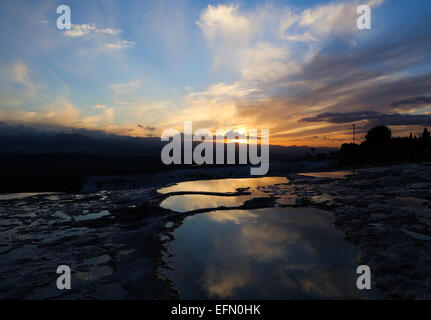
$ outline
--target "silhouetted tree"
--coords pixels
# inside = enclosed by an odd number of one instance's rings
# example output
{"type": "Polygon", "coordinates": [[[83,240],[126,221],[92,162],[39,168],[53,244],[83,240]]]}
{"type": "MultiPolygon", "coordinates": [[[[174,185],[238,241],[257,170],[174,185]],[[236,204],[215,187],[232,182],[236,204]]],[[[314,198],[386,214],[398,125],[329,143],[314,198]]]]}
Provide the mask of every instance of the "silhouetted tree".
{"type": "Polygon", "coordinates": [[[372,164],[381,163],[414,162],[423,161],[431,161],[431,136],[429,131],[425,128],[422,134],[418,136],[413,136],[411,132],[409,137],[402,137],[392,138],[390,129],[385,126],[380,126],[371,129],[366,136],[366,140],[359,145],[351,144],[343,144],[337,154],[338,165],[372,164]]]}
{"type": "Polygon", "coordinates": [[[338,162],[343,165],[349,165],[356,164],[358,160],[359,150],[359,145],[351,143],[346,143],[341,146],[341,147],[338,153],[337,154],[338,162]]]}
{"type": "Polygon", "coordinates": [[[428,130],[427,129],[426,127],[423,132],[421,137],[424,142],[426,142],[430,141],[430,134],[428,130]]]}
{"type": "Polygon", "coordinates": [[[310,151],[311,149],[311,157],[314,158],[315,153],[316,149],[313,147],[311,147],[310,151]]]}
{"type": "Polygon", "coordinates": [[[390,141],[391,137],[391,131],[388,127],[384,126],[378,126],[370,130],[366,136],[366,141],[370,143],[380,143],[388,141],[390,141]]]}

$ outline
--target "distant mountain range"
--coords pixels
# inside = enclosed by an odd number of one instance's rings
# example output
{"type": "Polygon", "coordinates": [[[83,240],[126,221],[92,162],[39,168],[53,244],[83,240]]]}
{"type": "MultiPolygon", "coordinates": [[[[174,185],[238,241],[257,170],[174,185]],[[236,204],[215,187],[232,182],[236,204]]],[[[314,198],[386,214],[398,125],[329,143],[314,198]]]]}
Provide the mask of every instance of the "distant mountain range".
{"type": "MultiPolygon", "coordinates": [[[[76,192],[80,190],[87,176],[114,175],[127,175],[146,174],[169,170],[189,168],[193,171],[198,166],[182,165],[174,165],[166,166],[161,161],[161,150],[163,146],[160,138],[150,137],[143,138],[108,134],[100,131],[80,130],[74,129],[67,132],[50,131],[24,126],[12,126],[2,123],[0,127],[0,192],[51,191],[67,191],[76,192]]],[[[337,150],[334,148],[315,148],[312,153],[311,148],[304,146],[293,146],[289,147],[277,146],[270,146],[270,161],[278,161],[299,160],[311,154],[327,153],[337,150]]]]}
{"type": "MultiPolygon", "coordinates": [[[[96,131],[80,129],[73,129],[68,132],[49,131],[25,126],[12,126],[4,124],[0,126],[0,154],[76,154],[120,156],[136,156],[155,157],[160,158],[160,153],[163,145],[159,137],[139,137],[123,136],[96,131]]],[[[270,159],[275,160],[292,160],[304,158],[307,154],[311,152],[311,148],[306,146],[286,146],[270,145],[270,159]]],[[[318,147],[312,152],[317,153],[329,153],[337,150],[337,148],[318,147]]]]}

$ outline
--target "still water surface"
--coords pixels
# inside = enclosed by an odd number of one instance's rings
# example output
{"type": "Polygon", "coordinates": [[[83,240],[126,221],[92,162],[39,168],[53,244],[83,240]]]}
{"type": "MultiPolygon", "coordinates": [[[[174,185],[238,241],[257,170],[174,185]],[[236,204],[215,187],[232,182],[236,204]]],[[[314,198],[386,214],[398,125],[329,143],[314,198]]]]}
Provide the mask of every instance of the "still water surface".
{"type": "Polygon", "coordinates": [[[337,179],[344,178],[349,175],[356,174],[356,172],[350,171],[332,171],[328,172],[316,172],[302,173],[298,173],[299,175],[312,177],[319,178],[330,178],[337,179]]]}
{"type": "Polygon", "coordinates": [[[158,192],[165,194],[165,193],[176,192],[184,192],[188,191],[195,192],[221,192],[219,193],[235,192],[239,188],[247,188],[254,189],[260,186],[264,186],[276,184],[281,183],[287,183],[290,181],[285,177],[263,177],[259,178],[245,178],[223,179],[203,180],[199,180],[183,182],[167,187],[159,189],[158,192]]]}
{"type": "Polygon", "coordinates": [[[356,288],[358,248],[344,240],[342,233],[332,225],[332,213],[312,208],[265,208],[267,209],[214,211],[188,217],[184,220],[184,224],[174,232],[175,240],[169,243],[168,247],[173,256],[165,259],[173,270],[163,270],[162,274],[172,280],[182,299],[321,299],[328,298],[332,299],[367,298],[375,296],[373,292],[360,291],[356,288]]]}
{"type": "Polygon", "coordinates": [[[246,201],[258,197],[268,197],[269,195],[260,189],[271,185],[282,184],[286,184],[290,181],[285,177],[263,177],[261,178],[225,179],[193,181],[182,182],[172,186],[164,188],[158,190],[158,192],[166,194],[172,192],[203,192],[226,193],[232,193],[237,191],[237,189],[242,189],[246,188],[250,195],[233,196],[203,195],[196,194],[178,195],[172,195],[165,199],[159,206],[178,212],[184,212],[206,208],[216,208],[221,206],[228,207],[237,207],[241,205],[246,201]]]}

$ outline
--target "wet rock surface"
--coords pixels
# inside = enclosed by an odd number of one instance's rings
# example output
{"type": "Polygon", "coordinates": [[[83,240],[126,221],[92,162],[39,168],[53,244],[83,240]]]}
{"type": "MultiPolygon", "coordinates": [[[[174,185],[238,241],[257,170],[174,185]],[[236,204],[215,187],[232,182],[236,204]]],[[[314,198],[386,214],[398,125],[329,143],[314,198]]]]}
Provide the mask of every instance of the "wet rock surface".
{"type": "Polygon", "coordinates": [[[0,202],[0,298],[7,299],[161,299],[177,297],[167,281],[160,280],[157,273],[158,263],[162,245],[158,238],[158,234],[164,227],[163,217],[171,212],[158,207],[157,194],[152,188],[133,191],[111,192],[100,192],[92,194],[58,194],[54,196],[41,195],[4,201],[0,202]],[[56,270],[59,265],[68,265],[72,271],[72,290],[58,290],[56,286],[57,277],[56,270]]]}
{"type": "MultiPolygon", "coordinates": [[[[86,194],[41,194],[23,198],[0,200],[0,299],[167,299],[178,298],[178,293],[169,280],[159,276],[160,266],[167,267],[161,258],[163,252],[167,253],[166,244],[174,239],[173,232],[187,216],[216,209],[221,210],[262,208],[275,206],[314,207],[330,211],[335,215],[335,226],[344,232],[346,240],[359,245],[361,249],[358,261],[371,267],[373,283],[389,298],[431,299],[431,165],[421,164],[361,169],[355,174],[335,179],[290,174],[288,182],[256,187],[258,195],[236,207],[204,208],[183,213],[161,208],[160,203],[172,194],[161,194],[154,188],[114,191],[102,191],[86,194]],[[60,291],[56,287],[56,270],[59,265],[69,265],[72,271],[72,289],[60,291]]],[[[247,188],[224,194],[228,197],[248,195],[254,191],[247,188]]]]}
{"type": "MultiPolygon", "coordinates": [[[[207,209],[194,210],[183,214],[160,207],[160,203],[168,197],[180,194],[222,195],[226,197],[250,195],[247,189],[227,193],[189,192],[174,192],[160,195],[155,188],[120,191],[103,191],[87,194],[32,194],[28,196],[21,194],[16,198],[11,194],[0,201],[0,299],[178,299],[178,294],[169,279],[160,278],[159,268],[166,264],[161,258],[166,242],[174,240],[170,232],[180,225],[186,216],[209,210],[207,209]],[[56,281],[59,276],[56,272],[59,265],[68,265],[72,272],[72,290],[57,290],[56,281]]],[[[252,204],[248,203],[246,207],[263,207],[273,204],[264,199],[253,199],[252,204]]]]}
{"type": "Polygon", "coordinates": [[[279,204],[283,206],[283,197],[290,198],[294,195],[296,200],[289,205],[302,206],[306,205],[321,208],[334,213],[336,227],[343,231],[347,240],[360,246],[361,250],[359,258],[360,263],[370,265],[373,282],[380,290],[390,298],[431,299],[431,209],[431,164],[403,165],[364,169],[340,179],[304,178],[300,176],[289,177],[290,183],[277,189],[280,196],[279,204]],[[279,190],[287,190],[283,195],[279,190]]]}

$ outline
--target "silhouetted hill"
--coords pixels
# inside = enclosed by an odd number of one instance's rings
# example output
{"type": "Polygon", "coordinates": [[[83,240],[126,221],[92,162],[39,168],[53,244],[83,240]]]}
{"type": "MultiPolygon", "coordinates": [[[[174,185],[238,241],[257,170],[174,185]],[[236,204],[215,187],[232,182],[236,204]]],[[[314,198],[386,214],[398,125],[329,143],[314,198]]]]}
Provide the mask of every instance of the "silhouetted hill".
{"type": "Polygon", "coordinates": [[[139,138],[116,136],[111,136],[100,138],[95,138],[87,136],[83,134],[69,133],[61,133],[55,134],[46,133],[42,134],[34,134],[0,135],[0,154],[31,154],[54,153],[72,153],[106,155],[117,155],[130,156],[147,155],[151,153],[160,153],[160,148],[161,144],[159,138],[139,138]]]}
{"type": "MultiPolygon", "coordinates": [[[[83,130],[72,130],[72,132],[59,132],[42,130],[26,126],[11,126],[3,124],[0,128],[0,192],[35,191],[78,191],[86,176],[97,175],[144,174],[165,170],[170,170],[184,168],[196,168],[196,166],[178,165],[165,166],[161,161],[160,156],[163,145],[160,138],[150,137],[143,138],[108,134],[99,131],[83,130]]],[[[270,146],[270,161],[296,160],[315,157],[333,152],[336,148],[311,148],[304,146],[285,147],[281,146],[270,146]]]]}

